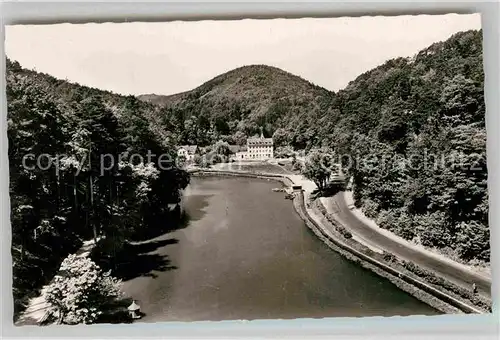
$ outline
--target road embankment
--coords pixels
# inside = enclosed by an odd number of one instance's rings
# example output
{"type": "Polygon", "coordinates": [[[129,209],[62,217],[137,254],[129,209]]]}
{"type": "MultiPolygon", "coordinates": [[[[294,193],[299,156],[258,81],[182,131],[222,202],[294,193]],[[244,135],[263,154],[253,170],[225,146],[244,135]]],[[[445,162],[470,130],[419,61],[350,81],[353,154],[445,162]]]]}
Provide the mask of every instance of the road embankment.
{"type": "MultiPolygon", "coordinates": [[[[392,261],[387,261],[391,266],[417,276],[434,287],[447,293],[459,299],[489,312],[492,306],[491,293],[491,282],[469,269],[443,257],[413,246],[404,240],[399,240],[390,233],[378,228],[369,225],[365,220],[357,218],[343,200],[344,195],[340,193],[332,197],[322,198],[316,201],[318,208],[333,225],[345,227],[355,235],[384,250],[384,257],[392,261]],[[475,295],[472,291],[471,286],[474,281],[479,289],[475,295]]],[[[375,253],[376,258],[381,256],[375,253]]]]}
{"type": "MultiPolygon", "coordinates": [[[[396,265],[396,259],[392,258],[387,262],[379,258],[381,255],[374,252],[353,240],[346,240],[341,234],[335,235],[327,225],[331,223],[321,212],[322,221],[318,221],[311,217],[308,209],[304,208],[303,213],[309,217],[309,227],[322,239],[333,245],[335,249],[349,258],[352,257],[354,261],[367,268],[388,279],[400,288],[432,306],[446,313],[455,313],[459,312],[471,314],[480,314],[487,313],[488,311],[460,298],[454,294],[438,288],[428,283],[427,281],[402,267],[396,265]]],[[[302,209],[299,204],[298,209],[302,209]]]]}

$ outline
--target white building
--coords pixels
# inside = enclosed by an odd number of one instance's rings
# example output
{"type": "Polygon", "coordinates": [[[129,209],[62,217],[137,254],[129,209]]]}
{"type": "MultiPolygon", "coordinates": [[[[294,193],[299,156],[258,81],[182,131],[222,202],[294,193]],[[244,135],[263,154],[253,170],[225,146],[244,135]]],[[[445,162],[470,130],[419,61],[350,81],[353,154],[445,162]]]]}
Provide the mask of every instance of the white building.
{"type": "Polygon", "coordinates": [[[262,132],[261,133],[260,137],[247,139],[247,143],[246,146],[230,145],[230,150],[232,155],[230,159],[234,161],[241,160],[266,160],[274,158],[274,144],[272,138],[264,138],[262,132]]]}
{"type": "Polygon", "coordinates": [[[263,134],[261,133],[260,137],[256,138],[251,138],[247,139],[247,144],[246,159],[251,160],[263,160],[270,159],[274,157],[274,146],[272,138],[264,138],[263,134]]]}

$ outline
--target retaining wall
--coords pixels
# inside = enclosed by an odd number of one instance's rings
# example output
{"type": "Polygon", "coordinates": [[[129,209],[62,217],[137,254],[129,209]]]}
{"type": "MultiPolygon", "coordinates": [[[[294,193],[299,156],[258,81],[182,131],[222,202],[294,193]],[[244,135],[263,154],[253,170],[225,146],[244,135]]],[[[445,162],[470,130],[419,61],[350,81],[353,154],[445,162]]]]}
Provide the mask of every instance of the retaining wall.
{"type": "Polygon", "coordinates": [[[305,206],[304,197],[303,192],[296,196],[297,202],[296,207],[300,210],[299,214],[305,216],[310,224],[328,240],[340,248],[349,252],[362,260],[367,262],[387,272],[433,296],[454,307],[457,308],[466,313],[472,313],[483,314],[483,311],[467,304],[449,295],[444,293],[437,289],[421,281],[407,275],[361,252],[340,241],[326,233],[324,227],[319,225],[309,214],[305,206]]]}

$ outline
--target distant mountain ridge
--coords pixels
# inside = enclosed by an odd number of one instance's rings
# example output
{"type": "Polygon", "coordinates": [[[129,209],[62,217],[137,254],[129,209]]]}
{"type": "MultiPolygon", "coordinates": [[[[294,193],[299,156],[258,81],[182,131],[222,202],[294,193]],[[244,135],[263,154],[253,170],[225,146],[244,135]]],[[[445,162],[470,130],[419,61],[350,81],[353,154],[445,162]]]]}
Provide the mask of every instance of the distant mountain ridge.
{"type": "MultiPolygon", "coordinates": [[[[221,74],[217,76],[197,87],[191,90],[181,92],[169,95],[153,94],[155,93],[138,95],[137,98],[147,102],[150,102],[156,105],[160,105],[164,106],[174,104],[180,100],[189,97],[190,93],[195,92],[206,93],[213,89],[218,85],[236,80],[237,82],[252,81],[252,76],[257,76],[256,80],[262,79],[258,75],[262,76],[269,75],[276,75],[282,77],[288,77],[293,82],[302,82],[313,87],[329,92],[331,92],[304,79],[296,75],[273,66],[257,64],[239,67],[221,74]]],[[[260,83],[253,85],[261,86],[266,84],[260,83]]]]}
{"type": "MultiPolygon", "coordinates": [[[[264,65],[251,65],[237,68],[218,76],[190,91],[168,96],[148,95],[137,96],[141,100],[162,106],[163,119],[168,120],[167,126],[181,133],[186,132],[181,138],[181,144],[209,144],[219,138],[226,138],[232,143],[239,143],[246,137],[259,133],[261,126],[264,130],[264,134],[269,137],[276,133],[279,127],[288,129],[299,128],[304,121],[311,123],[318,118],[322,112],[326,112],[331,104],[335,94],[300,77],[275,67],[264,65]]],[[[306,147],[300,143],[295,143],[299,146],[306,147]]],[[[297,136],[302,132],[297,129],[297,136]]]]}
{"type": "Polygon", "coordinates": [[[141,100],[142,101],[150,103],[159,106],[165,106],[171,104],[175,102],[187,92],[183,92],[179,93],[170,95],[160,95],[152,93],[153,94],[147,94],[137,95],[137,98],[141,100]]]}

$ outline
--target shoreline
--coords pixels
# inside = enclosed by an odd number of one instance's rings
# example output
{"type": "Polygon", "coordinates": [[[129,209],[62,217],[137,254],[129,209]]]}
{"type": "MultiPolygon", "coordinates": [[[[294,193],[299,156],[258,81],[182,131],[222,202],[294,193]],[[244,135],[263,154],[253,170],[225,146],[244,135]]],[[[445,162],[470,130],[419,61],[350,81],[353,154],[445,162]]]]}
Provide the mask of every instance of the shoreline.
{"type": "MultiPolygon", "coordinates": [[[[399,288],[432,307],[446,314],[469,313],[483,314],[487,312],[476,307],[472,307],[459,299],[437,289],[426,282],[421,278],[417,279],[393,268],[389,264],[383,263],[376,259],[371,257],[363,252],[351,247],[338,237],[329,232],[322,219],[326,218],[322,212],[319,217],[316,213],[316,220],[307,209],[312,210],[306,201],[306,196],[303,188],[299,191],[295,191],[296,194],[293,200],[294,209],[309,229],[332,250],[340,254],[350,261],[354,262],[382,277],[387,279],[399,288]]],[[[257,173],[238,171],[207,169],[201,169],[190,173],[197,177],[214,176],[258,178],[278,181],[289,187],[295,184],[292,178],[285,174],[279,174],[257,173]]]]}

